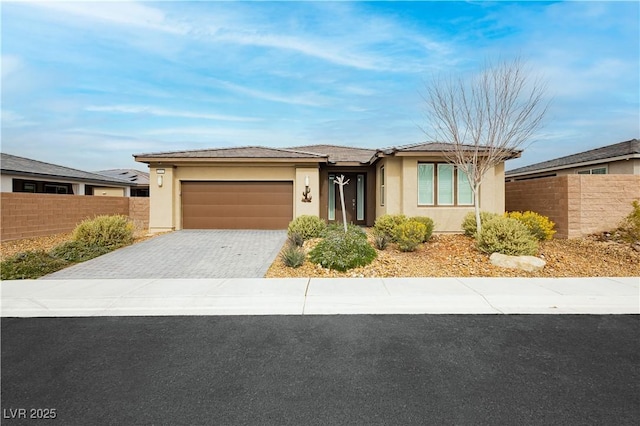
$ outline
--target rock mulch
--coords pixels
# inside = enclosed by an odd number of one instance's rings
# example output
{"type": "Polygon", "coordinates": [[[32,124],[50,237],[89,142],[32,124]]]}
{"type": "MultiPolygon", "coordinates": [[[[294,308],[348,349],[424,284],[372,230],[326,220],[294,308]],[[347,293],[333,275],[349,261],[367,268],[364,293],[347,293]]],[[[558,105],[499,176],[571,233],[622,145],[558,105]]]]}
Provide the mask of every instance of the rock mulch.
{"type": "MultiPolygon", "coordinates": [[[[343,273],[325,269],[308,261],[296,269],[285,267],[278,257],[268,270],[266,277],[272,278],[291,277],[536,277],[640,276],[640,254],[628,245],[611,242],[604,242],[591,238],[565,240],[557,239],[541,243],[538,256],[548,262],[542,271],[532,272],[500,268],[491,264],[489,256],[478,252],[475,248],[474,239],[462,235],[442,234],[433,236],[429,242],[420,246],[417,251],[410,253],[401,252],[392,244],[383,251],[378,251],[378,257],[370,265],[354,269],[343,273]]],[[[309,250],[314,242],[305,242],[305,250],[309,250]]]]}

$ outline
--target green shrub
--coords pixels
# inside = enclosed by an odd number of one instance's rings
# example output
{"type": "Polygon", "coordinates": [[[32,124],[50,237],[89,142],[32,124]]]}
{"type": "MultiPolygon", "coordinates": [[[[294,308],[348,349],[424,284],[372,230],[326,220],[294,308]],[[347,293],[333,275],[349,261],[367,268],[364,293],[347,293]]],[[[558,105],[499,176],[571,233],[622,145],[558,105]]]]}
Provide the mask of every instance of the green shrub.
{"type": "Polygon", "coordinates": [[[373,242],[374,240],[374,246],[379,250],[385,250],[390,240],[389,236],[383,232],[375,229],[372,232],[373,242]]]}
{"type": "MultiPolygon", "coordinates": [[[[476,223],[475,212],[470,212],[465,215],[461,226],[464,232],[464,235],[472,237],[475,236],[477,230],[476,223]]],[[[495,213],[481,211],[480,214],[481,224],[483,225],[492,218],[501,216],[495,213]]]]}
{"type": "Polygon", "coordinates": [[[431,238],[434,228],[434,222],[431,218],[424,216],[415,216],[417,217],[412,217],[408,220],[422,223],[426,228],[424,238],[421,242],[425,242],[429,240],[431,238]]]}
{"type": "Polygon", "coordinates": [[[633,243],[640,241],[640,203],[637,201],[633,201],[631,213],[623,219],[615,233],[617,237],[626,242],[633,243]]]}
{"type": "Polygon", "coordinates": [[[290,235],[294,233],[298,234],[305,240],[320,237],[326,226],[326,224],[323,220],[316,216],[308,215],[303,215],[296,218],[291,222],[289,223],[288,230],[288,234],[290,235]]]}
{"type": "Polygon", "coordinates": [[[115,249],[132,243],[134,239],[134,226],[127,216],[121,215],[104,215],[82,221],[74,230],[72,236],[73,240],[79,242],[83,243],[87,246],[105,247],[115,249]]]}
{"type": "Polygon", "coordinates": [[[286,267],[297,268],[301,266],[304,262],[306,255],[304,251],[301,247],[291,244],[287,244],[281,254],[281,258],[286,267]]]}
{"type": "Polygon", "coordinates": [[[394,241],[395,235],[395,228],[399,225],[407,221],[406,215],[397,215],[385,214],[375,220],[374,227],[377,231],[385,233],[392,241],[394,241]]]}
{"type": "Polygon", "coordinates": [[[482,252],[489,254],[496,252],[507,255],[536,255],[538,247],[536,238],[530,233],[526,226],[517,220],[500,216],[496,216],[483,224],[482,229],[477,241],[478,249],[482,252]]]}
{"type": "Polygon", "coordinates": [[[288,243],[291,245],[298,247],[302,247],[304,244],[304,238],[297,232],[293,232],[288,235],[288,243]]]}
{"type": "Polygon", "coordinates": [[[64,260],[52,257],[44,251],[31,251],[20,253],[5,260],[0,263],[0,279],[5,280],[34,279],[57,271],[66,267],[69,263],[64,260]]]}
{"type": "Polygon", "coordinates": [[[309,260],[326,268],[342,271],[369,264],[376,258],[377,254],[374,248],[369,244],[365,232],[356,226],[349,226],[348,230],[345,234],[342,224],[338,228],[330,227],[325,231],[323,240],[319,242],[317,246],[309,252],[309,260]]]}
{"type": "Polygon", "coordinates": [[[539,241],[549,240],[552,239],[556,231],[553,229],[556,224],[547,217],[531,211],[520,212],[514,211],[516,212],[509,212],[505,213],[505,217],[515,219],[521,222],[528,228],[530,233],[539,241]]]}
{"type": "Polygon", "coordinates": [[[413,220],[409,220],[395,227],[395,240],[398,244],[398,248],[402,251],[409,252],[414,251],[420,243],[424,241],[427,228],[424,224],[413,220]]]}
{"type": "Polygon", "coordinates": [[[68,241],[53,248],[49,253],[52,257],[70,262],[81,262],[89,260],[107,253],[111,251],[111,249],[107,247],[95,246],[91,246],[79,241],[68,241]]]}
{"type": "MultiPolygon", "coordinates": [[[[341,223],[334,223],[328,225],[322,233],[321,236],[323,238],[334,233],[342,233],[344,236],[344,225],[341,223]]],[[[357,225],[351,224],[347,224],[347,233],[351,233],[356,234],[363,238],[367,239],[367,235],[363,228],[357,225]]]]}

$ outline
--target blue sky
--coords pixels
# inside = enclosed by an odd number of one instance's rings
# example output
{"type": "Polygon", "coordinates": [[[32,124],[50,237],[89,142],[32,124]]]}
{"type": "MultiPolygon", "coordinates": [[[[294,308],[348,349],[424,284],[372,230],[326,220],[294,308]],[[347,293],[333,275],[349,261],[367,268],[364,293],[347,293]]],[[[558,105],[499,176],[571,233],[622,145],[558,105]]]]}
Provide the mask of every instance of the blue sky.
{"type": "Polygon", "coordinates": [[[523,57],[533,73],[548,79],[548,99],[553,99],[545,123],[521,158],[507,162],[508,169],[640,136],[639,2],[106,2],[47,2],[2,2],[2,151],[89,171],[112,168],[147,168],[131,159],[134,153],[249,145],[280,147],[318,143],[380,148],[424,141],[424,85],[433,75],[475,72],[489,59],[523,57]]]}

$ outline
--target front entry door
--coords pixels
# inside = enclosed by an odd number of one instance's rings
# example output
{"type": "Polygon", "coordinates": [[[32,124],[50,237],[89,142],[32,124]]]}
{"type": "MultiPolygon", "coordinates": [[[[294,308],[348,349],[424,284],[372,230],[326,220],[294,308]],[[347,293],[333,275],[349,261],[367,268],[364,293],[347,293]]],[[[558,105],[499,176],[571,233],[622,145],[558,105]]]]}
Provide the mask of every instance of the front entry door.
{"type": "MultiPolygon", "coordinates": [[[[344,192],[345,210],[347,223],[362,224],[365,222],[365,186],[364,184],[365,174],[350,174],[344,173],[345,181],[348,180],[348,184],[344,186],[344,192]]],[[[340,199],[339,185],[335,184],[330,178],[330,184],[332,183],[335,187],[335,222],[342,222],[342,205],[340,199]]],[[[341,173],[336,173],[335,177],[341,176],[341,173]]]]}

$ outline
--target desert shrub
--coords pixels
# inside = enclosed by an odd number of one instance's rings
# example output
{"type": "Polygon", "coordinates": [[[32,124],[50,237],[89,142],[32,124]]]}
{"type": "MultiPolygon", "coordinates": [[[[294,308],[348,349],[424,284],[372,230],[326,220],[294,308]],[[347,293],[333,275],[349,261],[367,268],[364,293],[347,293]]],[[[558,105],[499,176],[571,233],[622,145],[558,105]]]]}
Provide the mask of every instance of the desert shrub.
{"type": "MultiPolygon", "coordinates": [[[[340,233],[344,234],[344,225],[341,223],[335,223],[328,225],[322,233],[321,236],[323,238],[334,233],[340,233]]],[[[356,234],[361,236],[361,237],[366,239],[367,235],[363,228],[357,225],[351,224],[347,224],[347,233],[351,233],[356,234]]]]}
{"type": "Polygon", "coordinates": [[[286,267],[297,268],[301,266],[304,262],[306,255],[303,249],[299,246],[292,244],[288,244],[283,250],[281,254],[281,258],[286,267]]]}
{"type": "Polygon", "coordinates": [[[308,215],[301,215],[289,223],[288,230],[289,235],[296,233],[300,235],[305,240],[320,237],[326,226],[326,224],[323,220],[316,216],[308,215]]]}
{"type": "Polygon", "coordinates": [[[507,255],[533,255],[537,253],[538,244],[536,239],[529,231],[526,226],[517,220],[500,216],[496,216],[483,224],[482,229],[477,241],[478,249],[483,252],[489,254],[496,252],[507,255]]]}
{"type": "Polygon", "coordinates": [[[640,202],[636,201],[633,201],[632,206],[632,211],[620,223],[618,228],[614,234],[625,242],[634,243],[640,240],[640,202]]]}
{"type": "Polygon", "coordinates": [[[350,225],[346,234],[341,224],[339,227],[329,227],[325,232],[323,236],[323,240],[319,242],[317,246],[309,252],[309,258],[311,262],[318,264],[326,268],[342,271],[369,264],[376,258],[377,254],[374,248],[369,244],[365,232],[356,226],[350,225]]]}
{"type": "Polygon", "coordinates": [[[406,215],[396,215],[386,214],[377,218],[374,224],[374,229],[380,232],[384,233],[393,241],[395,237],[395,228],[399,225],[407,221],[406,215]]]}
{"type": "Polygon", "coordinates": [[[516,212],[509,212],[505,213],[505,217],[507,217],[518,220],[526,226],[531,234],[539,241],[549,240],[552,239],[556,231],[553,229],[556,224],[547,217],[531,211],[520,212],[514,211],[516,212]]]}
{"type": "Polygon", "coordinates": [[[95,258],[111,251],[111,248],[99,246],[91,246],[79,241],[68,241],[53,248],[49,253],[52,257],[70,262],[81,262],[95,258]]]}
{"type": "Polygon", "coordinates": [[[288,244],[292,245],[296,247],[302,247],[304,243],[304,239],[301,234],[297,232],[293,232],[288,234],[288,244]]]}
{"type": "Polygon", "coordinates": [[[398,246],[401,251],[410,252],[415,250],[419,244],[424,241],[427,228],[423,223],[413,220],[409,220],[395,227],[395,240],[398,246]]]}
{"type": "MultiPolygon", "coordinates": [[[[461,226],[464,232],[464,235],[473,237],[476,233],[476,223],[475,212],[470,212],[465,215],[461,226]]],[[[491,219],[500,216],[499,214],[489,212],[481,211],[480,214],[481,223],[482,225],[491,219]]]]}
{"type": "Polygon", "coordinates": [[[388,245],[390,241],[390,240],[389,236],[385,233],[375,229],[372,232],[373,242],[374,240],[374,246],[379,250],[385,250],[388,245]]]}
{"type": "Polygon", "coordinates": [[[134,226],[127,216],[121,215],[104,215],[82,221],[74,230],[72,236],[73,240],[79,242],[83,243],[87,246],[104,247],[115,249],[132,243],[134,239],[134,226]]]}
{"type": "Polygon", "coordinates": [[[417,217],[412,217],[408,220],[417,222],[421,223],[426,226],[424,227],[426,228],[424,238],[421,242],[425,242],[429,240],[431,238],[434,228],[434,222],[431,218],[424,216],[415,216],[417,217]]]}
{"type": "Polygon", "coordinates": [[[43,250],[38,251],[31,251],[20,253],[5,260],[0,263],[0,279],[5,280],[34,279],[57,271],[66,267],[69,263],[64,260],[53,257],[43,250]]]}

